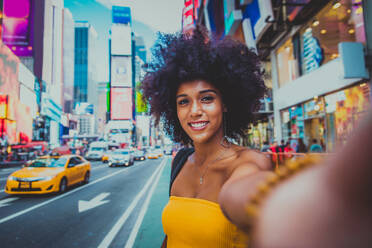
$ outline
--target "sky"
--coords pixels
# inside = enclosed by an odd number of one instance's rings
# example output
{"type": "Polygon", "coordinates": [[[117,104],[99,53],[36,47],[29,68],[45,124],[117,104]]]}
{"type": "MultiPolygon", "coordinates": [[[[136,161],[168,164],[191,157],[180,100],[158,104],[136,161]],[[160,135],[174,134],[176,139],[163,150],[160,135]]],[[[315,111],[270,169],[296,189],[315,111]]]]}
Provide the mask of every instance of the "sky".
{"type": "Polygon", "coordinates": [[[96,57],[100,58],[97,62],[97,68],[100,68],[97,72],[97,82],[107,82],[109,77],[108,71],[109,67],[109,62],[108,58],[109,54],[108,49],[109,30],[111,26],[112,17],[111,12],[112,5],[126,6],[131,7],[132,19],[132,27],[135,34],[143,37],[145,42],[146,48],[148,52],[155,41],[157,32],[173,33],[181,30],[182,9],[184,4],[184,0],[98,0],[64,0],[64,4],[71,12],[75,21],[88,21],[98,33],[97,42],[97,52],[96,57]]]}

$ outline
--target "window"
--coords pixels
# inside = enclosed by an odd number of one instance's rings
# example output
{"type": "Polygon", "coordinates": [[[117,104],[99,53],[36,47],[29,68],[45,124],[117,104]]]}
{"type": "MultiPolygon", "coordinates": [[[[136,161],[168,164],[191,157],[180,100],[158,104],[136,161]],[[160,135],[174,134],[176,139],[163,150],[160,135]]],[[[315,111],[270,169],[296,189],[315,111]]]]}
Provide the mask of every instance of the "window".
{"type": "Polygon", "coordinates": [[[302,55],[302,69],[305,74],[310,72],[322,65],[338,57],[338,44],[341,42],[360,42],[365,43],[365,34],[363,16],[362,1],[352,0],[342,0],[337,2],[332,1],[322,10],[300,31],[302,55]]]}

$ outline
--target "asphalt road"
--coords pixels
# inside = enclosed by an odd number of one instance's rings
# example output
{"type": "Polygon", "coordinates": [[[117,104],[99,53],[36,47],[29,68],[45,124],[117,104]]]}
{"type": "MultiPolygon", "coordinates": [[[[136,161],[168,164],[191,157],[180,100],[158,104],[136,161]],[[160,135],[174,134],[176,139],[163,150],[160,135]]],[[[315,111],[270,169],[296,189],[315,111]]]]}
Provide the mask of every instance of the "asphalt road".
{"type": "Polygon", "coordinates": [[[170,158],[166,157],[161,159],[136,162],[133,166],[111,168],[101,162],[92,162],[91,180],[89,184],[77,186],[69,189],[66,193],[41,196],[9,196],[3,190],[7,176],[13,171],[20,168],[12,168],[0,169],[0,247],[7,247],[132,247],[142,219],[149,204],[149,200],[160,178],[162,171],[169,162],[170,158]]]}

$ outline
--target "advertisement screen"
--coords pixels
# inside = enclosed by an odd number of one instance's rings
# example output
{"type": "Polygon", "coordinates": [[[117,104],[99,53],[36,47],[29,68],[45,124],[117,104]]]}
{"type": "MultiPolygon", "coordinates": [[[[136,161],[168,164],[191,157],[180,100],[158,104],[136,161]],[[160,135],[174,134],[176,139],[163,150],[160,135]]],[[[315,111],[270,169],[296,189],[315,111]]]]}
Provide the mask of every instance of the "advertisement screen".
{"type": "Polygon", "coordinates": [[[111,118],[112,120],[116,120],[131,119],[132,117],[132,89],[130,88],[111,88],[111,118]]]}
{"type": "Polygon", "coordinates": [[[12,53],[8,47],[0,42],[0,92],[16,97],[18,97],[19,91],[19,83],[18,78],[19,66],[18,68],[19,61],[18,57],[17,57],[12,53]]]}
{"type": "Polygon", "coordinates": [[[131,59],[133,59],[129,56],[112,56],[111,59],[111,87],[132,87],[132,63],[131,59]]]}
{"type": "Polygon", "coordinates": [[[113,24],[111,28],[111,55],[125,55],[130,56],[132,53],[131,48],[132,50],[132,37],[131,32],[132,34],[131,28],[130,26],[117,24],[117,25],[113,24]]]}
{"type": "Polygon", "coordinates": [[[13,53],[19,56],[31,56],[33,47],[33,33],[32,29],[33,25],[32,20],[32,0],[3,0],[3,27],[2,40],[8,47],[12,49],[13,53]]]}
{"type": "Polygon", "coordinates": [[[131,10],[129,7],[117,6],[112,6],[112,21],[113,23],[130,24],[131,22],[131,10]]]}

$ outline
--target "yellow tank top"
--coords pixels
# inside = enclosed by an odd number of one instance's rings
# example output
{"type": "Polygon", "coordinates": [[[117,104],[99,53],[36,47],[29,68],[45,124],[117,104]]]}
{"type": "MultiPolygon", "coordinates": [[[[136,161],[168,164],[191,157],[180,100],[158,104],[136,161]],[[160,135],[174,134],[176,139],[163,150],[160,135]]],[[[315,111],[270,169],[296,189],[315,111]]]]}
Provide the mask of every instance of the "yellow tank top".
{"type": "Polygon", "coordinates": [[[218,203],[202,199],[171,196],[168,203],[163,211],[162,220],[164,231],[168,237],[167,248],[199,248],[197,247],[204,248],[208,247],[219,248],[233,248],[247,247],[248,241],[248,236],[241,231],[224,216],[218,203]]]}

